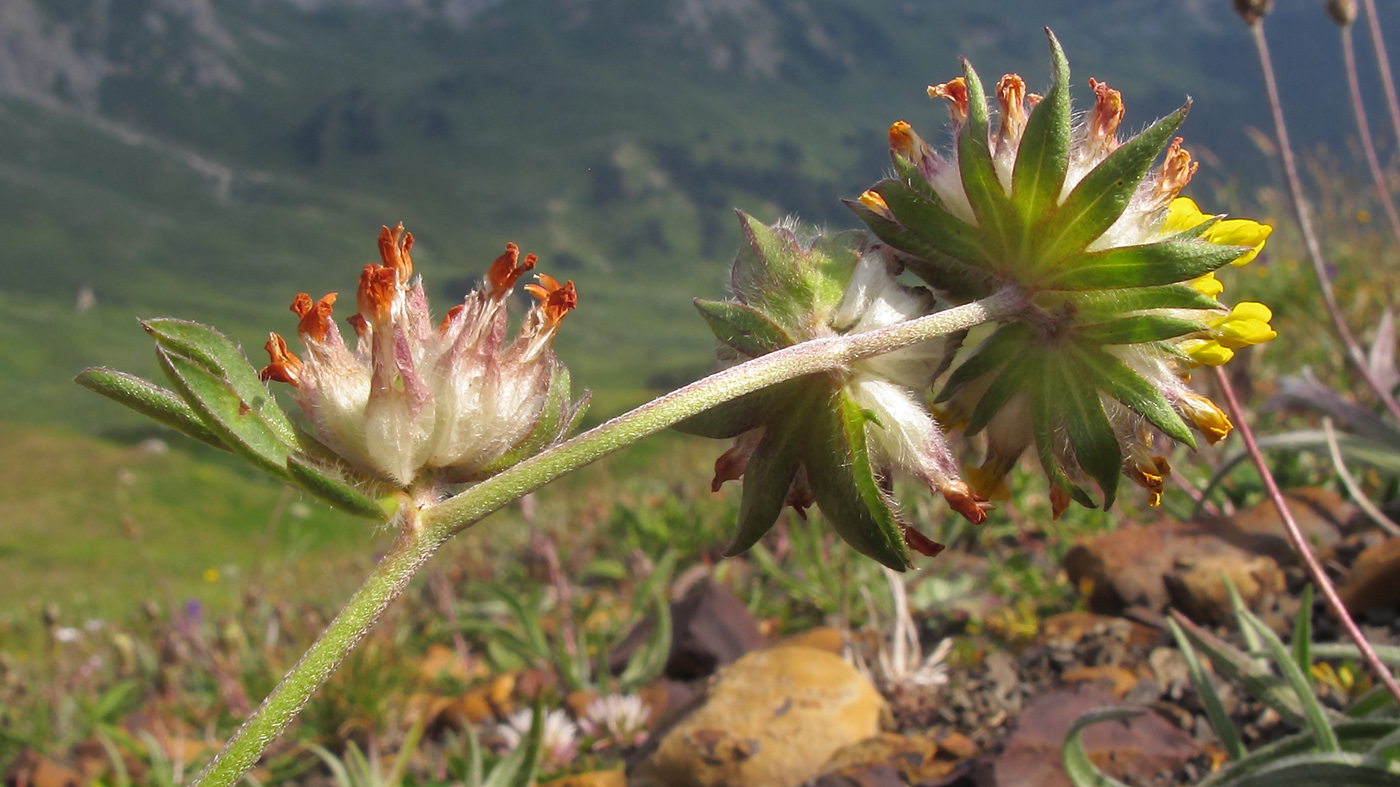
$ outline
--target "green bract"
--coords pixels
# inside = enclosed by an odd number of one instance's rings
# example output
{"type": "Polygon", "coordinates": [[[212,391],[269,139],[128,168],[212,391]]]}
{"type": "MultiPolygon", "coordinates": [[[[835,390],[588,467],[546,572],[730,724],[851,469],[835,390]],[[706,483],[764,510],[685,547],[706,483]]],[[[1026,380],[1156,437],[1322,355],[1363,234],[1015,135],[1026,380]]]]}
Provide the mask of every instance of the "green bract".
{"type": "MultiPolygon", "coordinates": [[[[772,527],[785,504],[801,510],[815,503],[848,544],[887,565],[901,570],[909,565],[907,544],[931,554],[941,548],[897,520],[890,496],[890,472],[896,469],[908,472],[944,494],[954,508],[976,522],[986,517],[978,501],[960,479],[943,434],[928,410],[924,394],[944,368],[957,342],[939,339],[855,363],[845,370],[801,377],[749,395],[682,422],[681,430],[710,437],[735,439],[735,445],[716,464],[715,485],[743,476],[744,486],[737,530],[727,552],[732,555],[749,548],[772,527]]],[[[744,239],[730,276],[735,302],[696,301],[721,343],[721,359],[730,364],[807,341],[878,329],[933,312],[935,304],[931,291],[898,283],[889,248],[859,231],[819,237],[804,244],[789,226],[768,227],[741,213],[744,239]]]]}
{"type": "Polygon", "coordinates": [[[1003,490],[1002,479],[1023,451],[1033,444],[1053,487],[1057,514],[1071,499],[1094,506],[1086,481],[1096,482],[1104,505],[1111,505],[1122,473],[1160,496],[1167,461],[1152,450],[1154,431],[1194,448],[1193,425],[1214,442],[1231,428],[1219,408],[1187,389],[1182,379],[1190,365],[1228,361],[1233,348],[1272,339],[1268,310],[1256,304],[1231,321],[1213,295],[1220,292],[1213,271],[1257,252],[1269,228],[1243,221],[1243,235],[1210,232],[1220,218],[1204,216],[1177,197],[1197,167],[1173,135],[1187,113],[1187,105],[1123,142],[1116,135],[1124,110],[1119,93],[1091,79],[1097,102],[1076,127],[1071,113],[1069,67],[1054,35],[1050,36],[1054,82],[1045,97],[1027,96],[1021,77],[1007,74],[996,87],[1001,113],[994,130],[981,81],[965,60],[963,77],[929,89],[929,94],[950,100],[957,144],[950,158],[934,153],[902,120],[889,130],[895,174],[848,204],[878,237],[896,250],[896,260],[957,303],[1009,288],[1023,292],[1031,308],[987,337],[957,368],[937,398],[951,421],[988,434],[988,460],[968,476],[974,492],[990,497],[1003,490]],[[1216,242],[1221,237],[1244,237],[1250,246],[1216,242]],[[1155,173],[1152,165],[1166,148],[1165,161],[1155,173]]]}

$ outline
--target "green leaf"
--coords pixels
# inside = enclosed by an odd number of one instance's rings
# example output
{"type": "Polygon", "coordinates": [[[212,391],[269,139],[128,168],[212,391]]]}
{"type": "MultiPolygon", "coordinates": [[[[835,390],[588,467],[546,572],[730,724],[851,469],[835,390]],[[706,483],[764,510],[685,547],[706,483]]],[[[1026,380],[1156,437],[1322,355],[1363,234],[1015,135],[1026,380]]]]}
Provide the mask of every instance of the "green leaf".
{"type": "Polygon", "coordinates": [[[1065,265],[1048,276],[1042,286],[1056,290],[1086,290],[1131,288],[1164,285],[1186,281],[1218,269],[1240,255],[1242,247],[1218,245],[1199,241],[1164,241],[1150,244],[1118,247],[1096,252],[1083,253],[1067,260],[1065,265]]]}
{"type": "Polygon", "coordinates": [[[145,320],[140,324],[156,340],[158,345],[193,360],[215,376],[222,378],[247,406],[259,414],[264,421],[283,441],[293,445],[297,444],[297,435],[292,423],[276,402],[238,347],[214,329],[197,323],[167,318],[145,320]]]}
{"type": "Polygon", "coordinates": [[[724,557],[733,557],[749,549],[773,527],[782,511],[792,482],[801,464],[799,452],[803,437],[795,419],[786,420],[779,428],[768,430],[750,457],[744,473],[742,496],[734,536],[724,552],[724,557]]]}
{"type": "Polygon", "coordinates": [[[693,303],[719,341],[750,357],[756,357],[795,343],[791,336],[778,325],[757,309],[735,302],[705,300],[696,298],[693,303]]]}
{"type": "Polygon", "coordinates": [[[1313,663],[1311,651],[1311,625],[1313,601],[1313,586],[1309,584],[1304,587],[1299,610],[1293,631],[1292,649],[1294,660],[1304,675],[1311,677],[1313,663]]]}
{"type": "Polygon", "coordinates": [[[1205,327],[1200,322],[1157,314],[1143,314],[1130,316],[1095,324],[1085,325],[1078,330],[1084,343],[1101,345],[1132,344],[1161,341],[1200,331],[1205,327]]]}
{"type": "Polygon", "coordinates": [[[623,671],[618,677],[619,685],[625,690],[631,687],[645,686],[661,677],[668,659],[673,636],[673,626],[669,602],[658,587],[652,591],[651,598],[655,623],[647,640],[633,655],[628,661],[623,671]]]}
{"type": "Polygon", "coordinates": [[[1040,247],[1046,251],[1040,257],[1042,265],[1050,266],[1067,256],[1079,252],[1101,235],[1121,216],[1145,174],[1186,116],[1190,106],[1190,102],[1121,145],[1081,179],[1041,230],[1046,242],[1040,247]]]}
{"type": "Polygon", "coordinates": [[[967,435],[974,435],[983,430],[996,414],[1017,394],[1023,392],[1030,393],[1029,388],[1036,375],[1044,374],[1044,363],[1034,348],[1023,348],[1020,353],[1009,360],[978,401],[964,429],[967,435]]]}
{"type": "Polygon", "coordinates": [[[186,402],[174,393],[141,378],[125,373],[98,367],[85,370],[74,378],[76,383],[141,413],[164,425],[206,444],[224,450],[229,450],[220,438],[210,430],[186,402]]]}
{"type": "Polygon", "coordinates": [[[1271,652],[1274,662],[1300,701],[1308,727],[1320,749],[1329,752],[1339,751],[1340,747],[1323,707],[1315,696],[1310,677],[1303,672],[1288,649],[1274,632],[1256,616],[1246,610],[1243,614],[1246,624],[1252,626],[1271,652]]]}
{"type": "Polygon", "coordinates": [[[1239,779],[1228,783],[1233,787],[1319,787],[1323,785],[1344,785],[1348,787],[1393,787],[1400,784],[1400,772],[1395,765],[1373,757],[1339,752],[1315,752],[1291,756],[1262,767],[1239,779]]]}
{"type": "Polygon", "coordinates": [[[972,300],[990,294],[993,289],[993,280],[988,273],[939,250],[921,236],[900,224],[878,215],[860,203],[852,200],[843,201],[878,238],[892,247],[913,256],[904,261],[909,269],[933,287],[958,300],[972,300]]]}
{"type": "Polygon", "coordinates": [[[992,262],[1011,262],[1006,255],[1016,250],[1007,246],[1007,240],[1020,237],[1021,224],[1009,197],[997,174],[989,145],[988,132],[988,109],[984,88],[971,64],[964,58],[963,66],[968,96],[968,119],[958,135],[957,142],[959,169],[964,190],[978,220],[979,235],[983,238],[984,252],[992,262]]]}
{"type": "Polygon", "coordinates": [[[232,451],[266,472],[284,480],[291,480],[286,460],[293,449],[228,383],[211,373],[205,366],[158,345],[157,355],[162,367],[174,386],[206,424],[232,451]]]}
{"type": "Polygon", "coordinates": [[[1079,295],[1075,302],[1078,318],[1086,323],[1104,320],[1130,312],[1159,309],[1220,310],[1221,304],[1215,299],[1202,294],[1186,284],[1170,284],[1147,287],[1088,291],[1079,295]]]}
{"type": "Polygon", "coordinates": [[[1146,711],[1132,708],[1105,708],[1087,713],[1079,717],[1070,728],[1062,748],[1062,758],[1066,773],[1074,787],[1127,787],[1127,785],[1104,774],[1095,766],[1085,750],[1082,738],[1084,729],[1094,724],[1110,721],[1125,721],[1141,715],[1146,711]]]}
{"type": "Polygon", "coordinates": [[[899,223],[942,253],[971,264],[986,264],[989,257],[979,244],[976,228],[953,215],[938,205],[918,194],[901,182],[888,179],[875,185],[872,190],[879,194],[899,223]]]}
{"type": "Polygon", "coordinates": [[[971,355],[954,370],[935,400],[940,403],[950,400],[968,384],[995,370],[1026,349],[1026,343],[1032,332],[1031,327],[1019,321],[1000,326],[974,349],[971,355]]]}
{"type": "Polygon", "coordinates": [[[1018,148],[1012,178],[1012,200],[1026,224],[1024,231],[1028,233],[1038,226],[1057,205],[1068,167],[1068,160],[1073,128],[1070,103],[1070,73],[1068,63],[1056,37],[1047,29],[1054,77],[1052,87],[1031,112],[1018,148]]]}
{"type": "Polygon", "coordinates": [[[1086,374],[1092,375],[1096,386],[1142,416],[1170,437],[1194,449],[1196,445],[1195,439],[1189,428],[1154,384],[1148,381],[1129,367],[1120,359],[1098,348],[1077,347],[1082,366],[1086,374]]]}
{"type": "Polygon", "coordinates": [[[1275,710],[1289,724],[1300,727],[1306,725],[1305,714],[1302,704],[1289,686],[1266,666],[1193,623],[1179,612],[1171,610],[1169,614],[1178,623],[1195,648],[1209,657],[1216,672],[1226,679],[1240,684],[1250,696],[1275,710]]]}
{"type": "Polygon", "coordinates": [[[944,207],[942,199],[913,162],[896,155],[891,151],[891,157],[894,171],[900,181],[920,195],[929,200],[940,208],[944,207]]]}
{"type": "Polygon", "coordinates": [[[385,499],[388,505],[384,506],[351,485],[329,474],[325,470],[294,455],[288,455],[286,468],[292,482],[321,500],[341,510],[354,515],[383,522],[393,516],[398,507],[393,498],[385,499]]]}
{"type": "Polygon", "coordinates": [[[873,473],[866,447],[865,414],[848,396],[836,391],[825,408],[823,417],[815,419],[810,428],[808,448],[804,453],[804,462],[817,504],[839,535],[856,550],[896,570],[905,571],[910,565],[901,530],[889,509],[873,473]]]}
{"type": "MultiPolygon", "coordinates": [[[[1241,758],[1228,763],[1219,770],[1205,778],[1195,787],[1218,787],[1237,784],[1243,778],[1259,769],[1293,756],[1309,752],[1315,745],[1312,734],[1305,730],[1261,746],[1241,758]]],[[[1344,749],[1350,751],[1364,750],[1396,729],[1397,722],[1393,719],[1380,720],[1346,720],[1337,722],[1333,730],[1344,749]]],[[[1315,787],[1323,787],[1332,783],[1320,783],[1315,787]]]]}
{"type": "MultiPolygon", "coordinates": [[[[1038,457],[1049,481],[1056,487],[1087,508],[1097,508],[1096,504],[1086,491],[1071,481],[1061,469],[1054,449],[1061,416],[1059,381],[1041,368],[1031,379],[1035,384],[1029,391],[1033,432],[1038,457]]],[[[1039,361],[1047,366],[1055,362],[1049,359],[1039,361]]]]}
{"type": "Polygon", "coordinates": [[[1107,510],[1114,501],[1123,464],[1123,459],[1117,438],[1104,410],[1098,391],[1081,372],[1069,363],[1046,364],[1047,370],[1057,367],[1061,379],[1062,407],[1071,444],[1079,464],[1099,485],[1104,497],[1103,506],[1107,510]]]}
{"type": "Polygon", "coordinates": [[[1231,721],[1222,701],[1206,673],[1195,650],[1175,620],[1167,619],[1169,628],[1187,665],[1190,678],[1200,700],[1209,723],[1221,741],[1228,756],[1235,761],[1246,757],[1246,750],[1235,726],[1231,721]]]}

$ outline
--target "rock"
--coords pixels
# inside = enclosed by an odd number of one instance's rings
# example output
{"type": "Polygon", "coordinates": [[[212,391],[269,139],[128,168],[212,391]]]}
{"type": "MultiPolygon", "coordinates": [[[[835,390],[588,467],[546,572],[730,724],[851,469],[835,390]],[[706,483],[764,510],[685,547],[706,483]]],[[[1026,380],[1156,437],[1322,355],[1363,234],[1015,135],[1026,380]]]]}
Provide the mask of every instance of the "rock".
{"type": "Polygon", "coordinates": [[[1218,579],[1221,571],[1249,587],[1240,589],[1246,601],[1256,605],[1268,598],[1268,594],[1281,585],[1282,577],[1271,557],[1252,554],[1216,535],[1216,525],[1163,521],[1147,527],[1126,527],[1074,546],[1062,561],[1070,580],[1086,594],[1092,612],[1117,616],[1130,607],[1159,612],[1173,601],[1194,605],[1195,614],[1214,615],[1220,608],[1213,602],[1219,589],[1218,579]]]}
{"type": "Polygon", "coordinates": [[[1187,557],[1179,558],[1176,566],[1162,577],[1174,605],[1196,622],[1218,625],[1234,621],[1233,605],[1227,583],[1233,585],[1247,606],[1255,610],[1264,609],[1271,598],[1284,590],[1285,578],[1274,559],[1263,555],[1251,556],[1227,553],[1205,555],[1197,558],[1187,557]]]}
{"type": "Polygon", "coordinates": [[[626,780],[623,770],[611,770],[609,771],[595,771],[567,776],[547,782],[540,783],[537,787],[626,787],[626,780]]]}
{"type": "Polygon", "coordinates": [[[845,645],[841,632],[834,628],[826,626],[819,626],[808,630],[795,634],[784,639],[777,644],[781,646],[804,646],[826,651],[841,656],[845,645]]]}
{"type": "Polygon", "coordinates": [[[1039,639],[1041,643],[1059,640],[1065,640],[1077,644],[1089,635],[1099,635],[1112,632],[1120,635],[1124,646],[1130,650],[1145,651],[1153,647],[1163,639],[1163,634],[1155,629],[1130,620],[1083,611],[1071,611],[1045,618],[1040,624],[1039,639]]]}
{"type": "Polygon", "coordinates": [[[1060,676],[1061,681],[1070,684],[1084,683],[1093,685],[1117,698],[1121,699],[1138,685],[1138,677],[1133,671],[1121,666],[1105,665],[1103,666],[1085,666],[1075,667],[1065,670],[1060,676]]]}
{"type": "MultiPolygon", "coordinates": [[[[1304,536],[1321,561],[1328,559],[1349,525],[1360,516],[1359,509],[1330,490],[1314,487],[1289,490],[1284,495],[1288,507],[1304,536]]],[[[1298,565],[1297,555],[1287,537],[1277,510],[1270,501],[1264,500],[1230,517],[1205,521],[1214,527],[1220,537],[1252,554],[1268,556],[1282,566],[1298,565]]]]}
{"type": "Polygon", "coordinates": [[[1400,583],[1395,580],[1400,574],[1400,537],[1394,537],[1361,552],[1353,563],[1347,575],[1339,585],[1338,592],[1348,611],[1355,616],[1373,609],[1400,607],[1400,583]]]}
{"type": "MultiPolygon", "coordinates": [[[[1124,706],[1111,696],[1092,686],[1083,685],[1073,689],[1056,690],[1041,696],[1029,703],[1017,721],[1002,750],[988,760],[990,781],[980,781],[981,787],[1021,787],[1026,784],[1041,787],[1072,787],[1062,765],[1061,751],[1065,737],[1074,721],[1086,712],[1107,706],[1124,706]]],[[[1124,722],[1107,722],[1092,726],[1084,732],[1085,749],[1094,763],[1112,777],[1140,784],[1156,774],[1177,768],[1197,753],[1199,746],[1191,737],[1159,716],[1143,707],[1144,714],[1124,722]]]]}
{"type": "Polygon", "coordinates": [[[918,784],[943,778],[953,771],[961,760],[966,759],[969,751],[975,753],[975,745],[969,749],[961,742],[972,743],[964,737],[951,748],[942,747],[934,738],[927,735],[900,735],[892,733],[882,734],[842,748],[835,753],[822,769],[822,776],[816,783],[844,784],[835,777],[861,785],[884,784],[888,776],[886,769],[894,772],[894,785],[918,784]]]}
{"type": "MultiPolygon", "coordinates": [[[[671,648],[664,671],[666,677],[676,680],[693,680],[711,675],[719,666],[730,663],[746,653],[767,644],[747,606],[722,585],[707,576],[693,583],[679,601],[672,602],[670,609],[673,629],[671,648]]],[[[609,666],[615,675],[621,673],[632,656],[650,637],[656,621],[649,617],[629,633],[610,656],[609,666]]]]}
{"type": "Polygon", "coordinates": [[[811,648],[786,645],[747,654],[721,671],[702,704],[656,740],[627,773],[631,787],[794,787],[816,776],[823,763],[839,748],[876,735],[885,706],[881,696],[864,676],[834,654],[811,648]]]}
{"type": "Polygon", "coordinates": [[[670,720],[671,716],[688,707],[698,694],[697,689],[691,684],[662,678],[643,688],[638,692],[643,702],[650,710],[650,727],[654,729],[670,720]]]}

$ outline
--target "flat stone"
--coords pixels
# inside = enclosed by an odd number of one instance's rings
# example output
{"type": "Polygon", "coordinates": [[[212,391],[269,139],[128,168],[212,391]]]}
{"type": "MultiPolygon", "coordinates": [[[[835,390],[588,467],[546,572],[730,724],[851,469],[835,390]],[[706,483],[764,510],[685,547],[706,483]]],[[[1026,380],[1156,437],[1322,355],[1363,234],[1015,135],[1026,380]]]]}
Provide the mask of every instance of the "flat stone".
{"type": "Polygon", "coordinates": [[[1228,586],[1232,584],[1246,605],[1255,610],[1265,608],[1269,600],[1284,590],[1285,579],[1275,560],[1269,556],[1225,553],[1179,558],[1176,566],[1162,577],[1174,605],[1196,622],[1217,625],[1229,623],[1234,619],[1233,605],[1228,586]]]}
{"type": "Polygon", "coordinates": [[[1240,588],[1245,600],[1256,609],[1282,581],[1276,564],[1267,556],[1253,554],[1217,536],[1218,526],[1210,523],[1162,521],[1152,525],[1126,527],[1074,546],[1062,562],[1070,580],[1086,594],[1091,612],[1116,616],[1131,608],[1160,612],[1173,602],[1195,605],[1187,613],[1212,618],[1219,606],[1212,604],[1221,571],[1239,581],[1247,579],[1248,590],[1240,588]]]}
{"type": "Polygon", "coordinates": [[[1393,608],[1400,607],[1400,584],[1396,578],[1400,576],[1400,537],[1393,537],[1360,553],[1352,565],[1347,575],[1339,585],[1338,592],[1348,611],[1355,615],[1374,609],[1393,608]]]}
{"type": "MultiPolygon", "coordinates": [[[[1290,490],[1284,493],[1285,500],[1305,539],[1322,561],[1330,558],[1342,535],[1361,514],[1355,505],[1345,501],[1333,491],[1317,487],[1290,490]]],[[[1265,500],[1226,518],[1204,520],[1206,524],[1214,526],[1219,536],[1252,554],[1268,556],[1283,566],[1298,565],[1298,558],[1286,534],[1281,518],[1272,502],[1265,500]]]]}
{"type": "Polygon", "coordinates": [[[547,782],[540,783],[537,787],[626,787],[626,778],[622,770],[610,770],[608,771],[595,771],[567,776],[547,782]]]}
{"type": "Polygon", "coordinates": [[[834,628],[826,626],[819,626],[790,636],[776,644],[811,647],[838,655],[842,654],[845,645],[841,632],[834,628]]]}
{"type": "Polygon", "coordinates": [[[819,649],[785,645],[749,653],[721,671],[702,704],[665,733],[645,755],[628,770],[629,786],[639,787],[795,787],[815,777],[828,758],[840,748],[876,735],[885,709],[884,700],[866,678],[839,657],[819,649]]]}
{"type": "MultiPolygon", "coordinates": [[[[1076,688],[1051,691],[1031,701],[1018,719],[1002,750],[987,762],[990,780],[978,780],[983,787],[1073,787],[1063,768],[1061,753],[1065,737],[1075,720],[1087,712],[1105,707],[1129,707],[1094,686],[1082,685],[1076,688]]],[[[1177,768],[1197,753],[1199,746],[1190,736],[1145,707],[1137,706],[1146,712],[1130,721],[1097,723],[1084,731],[1085,750],[1093,762],[1107,774],[1118,779],[1139,783],[1159,773],[1177,768]]]]}

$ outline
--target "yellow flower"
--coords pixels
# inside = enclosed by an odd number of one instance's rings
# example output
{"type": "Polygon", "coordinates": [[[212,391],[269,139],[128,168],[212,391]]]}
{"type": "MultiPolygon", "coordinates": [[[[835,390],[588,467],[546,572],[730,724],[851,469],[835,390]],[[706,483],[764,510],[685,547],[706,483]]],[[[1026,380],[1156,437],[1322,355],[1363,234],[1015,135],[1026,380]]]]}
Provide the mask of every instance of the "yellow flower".
{"type": "Polygon", "coordinates": [[[1196,362],[1205,365],[1221,365],[1231,359],[1236,349],[1269,341],[1278,336],[1269,323],[1273,315],[1267,306],[1256,302],[1243,302],[1238,304],[1227,314],[1210,321],[1209,338],[1191,340],[1182,344],[1181,349],[1196,362]]]}
{"type": "MultiPolygon", "coordinates": [[[[1216,222],[1201,237],[1209,243],[1251,247],[1249,251],[1232,261],[1232,266],[1242,266],[1253,260],[1262,249],[1272,230],[1271,226],[1246,219],[1229,219],[1216,222]]],[[[1171,202],[1163,231],[1169,234],[1194,228],[1212,217],[1201,212],[1192,199],[1179,197],[1171,202]]]]}

